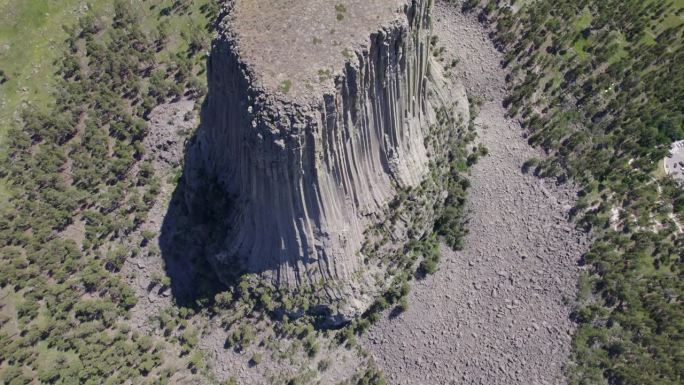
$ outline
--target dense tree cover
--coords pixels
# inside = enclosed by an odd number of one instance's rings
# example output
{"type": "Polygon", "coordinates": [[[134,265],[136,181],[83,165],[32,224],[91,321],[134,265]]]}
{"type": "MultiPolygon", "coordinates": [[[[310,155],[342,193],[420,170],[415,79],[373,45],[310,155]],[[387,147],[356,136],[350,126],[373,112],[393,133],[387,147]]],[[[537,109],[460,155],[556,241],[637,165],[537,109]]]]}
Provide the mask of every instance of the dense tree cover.
{"type": "Polygon", "coordinates": [[[561,182],[571,178],[582,186],[579,202],[574,210],[578,225],[590,231],[596,240],[584,260],[591,272],[580,281],[580,294],[575,315],[580,327],[575,335],[573,363],[567,369],[572,384],[680,384],[684,379],[684,308],[680,302],[684,292],[683,268],[684,244],[681,227],[684,222],[684,191],[662,175],[660,162],[672,141],[684,139],[684,29],[681,17],[684,5],[681,1],[591,0],[537,0],[531,2],[492,0],[466,2],[464,9],[475,9],[483,21],[491,22],[495,30],[496,41],[505,53],[505,64],[510,70],[510,95],[505,102],[511,114],[523,119],[529,132],[529,142],[548,150],[548,160],[530,160],[522,167],[544,177],[555,177],[561,182]]]}
{"type": "MultiPolygon", "coordinates": [[[[111,19],[91,12],[81,17],[75,25],[65,27],[69,37],[66,42],[67,51],[58,64],[58,84],[52,105],[44,110],[30,105],[21,112],[21,122],[7,132],[8,150],[0,169],[9,184],[11,198],[0,214],[0,286],[4,293],[3,314],[11,314],[0,326],[0,382],[7,384],[41,383],[66,384],[165,383],[176,369],[164,363],[170,344],[131,330],[126,320],[129,310],[137,304],[135,292],[118,273],[128,257],[139,250],[124,246],[123,239],[139,228],[160,189],[150,165],[140,161],[145,151],[142,142],[147,133],[147,115],[157,104],[183,96],[200,97],[204,88],[196,76],[203,62],[196,53],[207,47],[208,33],[204,28],[188,36],[187,51],[183,48],[175,55],[168,55],[168,21],[187,12],[187,8],[173,6],[161,10],[156,28],[145,33],[141,16],[126,0],[111,1],[111,19]]],[[[217,7],[208,2],[203,17],[213,19],[217,7]]],[[[183,333],[179,341],[182,347],[193,347],[190,335],[183,333]]],[[[196,354],[189,367],[198,367],[196,354]]]]}

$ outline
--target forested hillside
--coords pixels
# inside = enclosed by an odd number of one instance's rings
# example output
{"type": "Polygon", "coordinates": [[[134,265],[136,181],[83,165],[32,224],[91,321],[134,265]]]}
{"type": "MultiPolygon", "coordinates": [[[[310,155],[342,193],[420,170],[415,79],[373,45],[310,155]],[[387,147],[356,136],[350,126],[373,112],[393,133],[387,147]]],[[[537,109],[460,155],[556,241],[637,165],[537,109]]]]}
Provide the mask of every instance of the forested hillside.
{"type": "Polygon", "coordinates": [[[506,55],[505,65],[510,71],[509,82],[510,94],[506,101],[510,114],[522,120],[527,128],[529,142],[545,149],[550,156],[545,159],[531,159],[522,166],[524,170],[562,183],[571,180],[582,187],[580,201],[573,210],[577,225],[590,231],[595,241],[583,261],[586,269],[580,280],[575,317],[580,326],[575,336],[573,361],[566,367],[572,384],[680,384],[684,377],[684,309],[681,302],[684,289],[682,264],[684,256],[684,191],[662,172],[662,161],[671,143],[684,137],[684,1],[600,0],[470,1],[463,5],[464,11],[477,12],[483,22],[491,24],[497,44],[506,55]]]}
{"type": "Polygon", "coordinates": [[[29,57],[3,55],[0,65],[3,70],[3,94],[10,95],[20,83],[28,96],[3,105],[2,133],[7,142],[0,168],[8,197],[0,215],[0,382],[7,384],[43,383],[74,384],[166,383],[174,374],[197,371],[204,365],[190,335],[170,338],[152,337],[130,327],[127,313],[136,303],[136,294],[120,271],[128,257],[150,252],[143,241],[140,247],[129,247],[158,193],[160,183],[141,143],[148,133],[147,116],[156,105],[180,99],[200,99],[204,92],[204,58],[209,46],[212,24],[218,9],[214,1],[104,1],[68,3],[60,10],[43,1],[4,3],[5,10],[19,13],[18,19],[3,21],[2,33],[13,53],[19,47],[43,47],[45,57],[58,57],[54,64],[29,57]],[[39,66],[35,84],[21,65],[39,66]],[[21,36],[27,22],[49,36],[29,32],[21,36]],[[53,42],[47,49],[43,45],[47,37],[53,42]],[[53,38],[66,35],[64,43],[53,38]]]}
{"type": "MultiPolygon", "coordinates": [[[[218,383],[200,346],[201,330],[193,324],[193,310],[175,305],[148,316],[151,333],[138,329],[131,311],[142,298],[131,284],[136,277],[124,267],[141,254],[162,260],[155,235],[142,227],[164,187],[173,190],[182,172],[179,164],[172,175],[159,175],[144,144],[150,132],[150,113],[159,107],[183,100],[195,105],[186,120],[194,120],[206,90],[205,61],[220,0],[62,0],[0,0],[0,384],[113,384],[218,383]]],[[[507,110],[524,124],[529,143],[545,150],[548,157],[528,159],[521,168],[540,177],[581,186],[580,199],[572,211],[576,225],[592,234],[594,244],[584,258],[577,298],[567,298],[574,306],[573,319],[578,323],[572,359],[565,368],[571,384],[679,384],[684,382],[684,232],[684,189],[664,174],[662,162],[672,141],[684,139],[684,0],[449,0],[480,17],[506,58],[502,65],[509,69],[507,110]]],[[[274,301],[307,309],[310,305],[305,295],[291,298],[257,284],[248,275],[232,290],[205,299],[201,306],[214,313],[223,349],[245,359],[257,373],[271,360],[289,368],[303,368],[294,374],[284,371],[271,383],[309,383],[330,369],[357,371],[346,383],[379,384],[385,381],[356,339],[389,311],[395,317],[408,309],[407,294],[417,266],[420,276],[438,271],[438,236],[429,236],[397,256],[395,264],[405,270],[363,316],[336,332],[316,330],[307,318],[298,322],[274,314],[274,301]]],[[[438,165],[446,170],[447,208],[436,225],[436,234],[456,249],[461,248],[466,181],[461,174],[488,150],[480,145],[468,157],[464,147],[474,136],[474,115],[467,132],[444,131],[443,143],[452,149],[438,165]]],[[[392,204],[416,212],[414,191],[402,191],[392,204]]],[[[158,275],[149,286],[168,293],[170,277],[158,275]]],[[[439,125],[460,127],[440,110],[439,125]]],[[[228,367],[222,377],[231,378],[234,367],[228,367]]]]}

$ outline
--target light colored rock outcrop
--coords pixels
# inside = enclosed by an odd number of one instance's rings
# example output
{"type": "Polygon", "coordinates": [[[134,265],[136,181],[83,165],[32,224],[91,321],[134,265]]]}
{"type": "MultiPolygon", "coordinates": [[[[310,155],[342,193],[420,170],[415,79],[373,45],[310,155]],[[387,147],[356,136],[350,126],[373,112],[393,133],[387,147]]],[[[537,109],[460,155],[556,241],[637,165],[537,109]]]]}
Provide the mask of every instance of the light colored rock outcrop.
{"type": "MultiPolygon", "coordinates": [[[[428,95],[430,68],[430,0],[377,0],[341,1],[342,7],[321,1],[286,1],[281,4],[262,0],[228,2],[209,58],[208,75],[209,92],[203,111],[203,123],[189,152],[186,168],[186,199],[192,209],[208,199],[206,183],[215,183],[214,193],[230,196],[230,207],[212,215],[222,217],[226,235],[209,260],[224,278],[237,270],[257,273],[282,288],[324,284],[332,301],[344,299],[347,313],[358,313],[366,306],[361,291],[368,292],[361,270],[366,270],[360,252],[367,227],[384,219],[388,205],[399,189],[417,186],[428,173],[429,151],[427,137],[436,117],[428,95]],[[310,31],[333,34],[323,41],[310,31]],[[261,20],[260,27],[248,23],[261,20]]],[[[448,97],[465,99],[462,91],[448,97]]],[[[438,96],[442,87],[433,87],[438,96]]]]}

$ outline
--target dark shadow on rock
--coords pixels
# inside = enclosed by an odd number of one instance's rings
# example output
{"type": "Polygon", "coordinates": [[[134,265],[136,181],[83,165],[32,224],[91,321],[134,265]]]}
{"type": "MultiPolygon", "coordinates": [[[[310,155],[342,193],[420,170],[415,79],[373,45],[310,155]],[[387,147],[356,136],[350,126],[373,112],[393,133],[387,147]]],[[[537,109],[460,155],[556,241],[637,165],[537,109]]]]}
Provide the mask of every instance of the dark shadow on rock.
{"type": "Polygon", "coordinates": [[[400,306],[396,306],[389,312],[388,317],[391,320],[396,318],[404,312],[404,311],[400,306]]]}
{"type": "MultiPolygon", "coordinates": [[[[230,143],[215,143],[216,140],[229,140],[231,135],[219,135],[213,130],[236,130],[240,127],[224,127],[224,125],[250,125],[252,120],[241,107],[246,111],[246,96],[239,108],[230,103],[237,97],[231,93],[250,88],[246,84],[234,85],[232,80],[218,81],[210,74],[209,89],[200,112],[200,123],[193,137],[188,140],[185,147],[183,171],[169,204],[161,229],[159,244],[167,275],[171,280],[172,294],[178,305],[197,308],[205,308],[211,304],[215,295],[237,284],[245,273],[260,275],[265,272],[277,272],[282,262],[280,258],[264,254],[258,264],[252,263],[248,272],[243,266],[241,255],[225,255],[231,236],[237,232],[236,223],[242,223],[236,211],[242,208],[235,205],[236,197],[229,195],[229,189],[225,184],[226,175],[216,175],[224,172],[229,173],[231,165],[212,162],[226,162],[227,156],[222,159],[211,159],[212,153],[231,150],[230,143]],[[227,90],[228,84],[238,90],[227,90]]],[[[219,72],[238,82],[247,82],[240,79],[237,59],[229,46],[218,45],[214,48],[217,53],[208,59],[209,73],[213,65],[231,67],[219,72]]]]}
{"type": "MultiPolygon", "coordinates": [[[[199,178],[202,180],[188,180],[188,178],[197,178],[196,173],[189,173],[187,165],[198,159],[198,147],[193,136],[186,145],[184,158],[186,166],[173,193],[164,218],[159,239],[159,245],[165,268],[166,275],[170,278],[172,295],[177,305],[195,309],[205,308],[212,303],[216,294],[226,290],[228,285],[220,280],[208,258],[226,234],[222,219],[228,208],[229,202],[209,178],[199,178]],[[201,187],[200,194],[185,194],[189,183],[201,187]]],[[[203,129],[201,123],[197,130],[199,133],[203,129]]],[[[234,276],[238,278],[240,272],[236,271],[234,276]]],[[[203,106],[201,118],[205,115],[203,106]]]]}
{"type": "Polygon", "coordinates": [[[181,181],[174,192],[163,222],[159,242],[162,257],[164,261],[166,273],[171,283],[171,292],[177,304],[184,307],[193,308],[204,306],[213,299],[214,295],[225,289],[211,267],[206,257],[206,249],[204,243],[204,226],[191,218],[183,198],[183,182],[181,181]]]}
{"type": "MultiPolygon", "coordinates": [[[[231,225],[231,219],[236,208],[235,201],[220,184],[216,176],[205,171],[201,146],[197,137],[203,137],[207,128],[206,122],[212,122],[212,112],[209,106],[212,95],[210,86],[210,93],[205,100],[200,111],[200,124],[193,137],[188,140],[185,147],[183,172],[170,200],[163,222],[159,238],[159,246],[165,265],[165,271],[170,280],[171,293],[177,305],[198,310],[205,309],[213,304],[215,295],[237,285],[246,271],[242,267],[238,256],[222,256],[220,264],[213,256],[225,251],[226,241],[235,230],[231,225]]],[[[277,269],[276,260],[268,258],[261,266],[261,271],[248,271],[255,274],[277,269]]],[[[215,97],[221,99],[221,95],[215,97]]]]}

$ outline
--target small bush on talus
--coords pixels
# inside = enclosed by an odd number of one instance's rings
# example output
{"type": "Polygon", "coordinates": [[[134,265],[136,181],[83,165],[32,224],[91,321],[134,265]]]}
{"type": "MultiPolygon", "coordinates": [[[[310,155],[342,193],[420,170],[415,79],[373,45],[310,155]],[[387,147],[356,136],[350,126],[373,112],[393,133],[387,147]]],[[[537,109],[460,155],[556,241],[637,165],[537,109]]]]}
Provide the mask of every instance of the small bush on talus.
{"type": "Polygon", "coordinates": [[[408,301],[406,297],[402,297],[400,300],[398,305],[397,306],[398,311],[400,312],[404,312],[408,310],[409,306],[408,301]]]}
{"type": "Polygon", "coordinates": [[[254,340],[256,336],[254,329],[249,325],[243,323],[235,330],[229,335],[226,341],[226,347],[231,347],[237,350],[243,350],[247,348],[254,340]]]}
{"type": "Polygon", "coordinates": [[[354,384],[359,385],[386,385],[386,381],[384,377],[383,373],[373,366],[372,366],[367,369],[355,380],[354,384]]]}
{"type": "Polygon", "coordinates": [[[424,274],[433,274],[437,271],[437,267],[439,264],[439,253],[435,253],[431,254],[425,256],[423,260],[420,263],[420,271],[424,274]]]}
{"type": "Polygon", "coordinates": [[[204,355],[199,351],[194,351],[189,357],[188,362],[188,366],[191,370],[194,373],[205,368],[206,365],[204,355]]]}
{"type": "Polygon", "coordinates": [[[317,342],[314,336],[310,335],[305,339],[304,344],[304,348],[306,352],[309,357],[315,357],[318,353],[320,350],[319,344],[317,342]]]}
{"type": "Polygon", "coordinates": [[[423,248],[423,259],[419,266],[419,270],[424,274],[433,274],[437,271],[440,258],[440,254],[439,249],[437,243],[432,243],[427,247],[423,248]]]}
{"type": "Polygon", "coordinates": [[[540,162],[541,161],[537,158],[532,158],[527,160],[523,163],[521,167],[521,171],[524,173],[528,173],[530,169],[537,166],[540,162]]]}
{"type": "Polygon", "coordinates": [[[320,361],[319,361],[317,365],[317,368],[319,372],[324,372],[328,370],[332,363],[330,359],[324,359],[320,361]]]}
{"type": "Polygon", "coordinates": [[[292,86],[292,81],[288,79],[282,81],[279,86],[279,90],[284,93],[289,93],[290,90],[292,86]]]}

